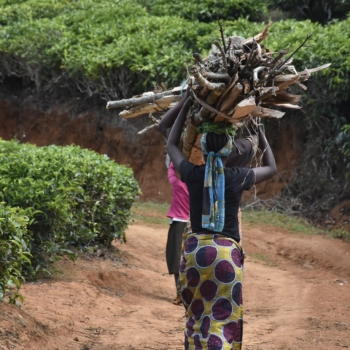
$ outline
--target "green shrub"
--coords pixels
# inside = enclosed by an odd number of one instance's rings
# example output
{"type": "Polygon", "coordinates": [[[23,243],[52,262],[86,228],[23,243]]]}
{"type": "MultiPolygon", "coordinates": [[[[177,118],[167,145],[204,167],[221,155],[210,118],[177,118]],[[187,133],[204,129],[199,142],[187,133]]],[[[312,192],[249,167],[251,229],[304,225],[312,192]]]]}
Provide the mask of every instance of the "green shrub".
{"type": "Polygon", "coordinates": [[[117,164],[105,156],[74,146],[62,147],[58,146],[38,147],[27,144],[20,144],[15,141],[0,141],[0,198],[10,206],[23,208],[30,219],[28,228],[32,235],[30,246],[30,251],[32,255],[32,264],[30,274],[34,275],[39,271],[49,272],[51,263],[64,254],[73,255],[68,246],[73,245],[81,246],[97,241],[109,245],[114,238],[125,239],[125,230],[131,218],[130,209],[135,197],[140,191],[131,169],[117,164]]]}
{"type": "Polygon", "coordinates": [[[342,129],[342,131],[339,136],[339,138],[337,141],[337,142],[342,144],[342,146],[341,150],[344,155],[347,166],[347,170],[348,170],[347,176],[349,176],[350,168],[350,124],[346,124],[342,129]]]}
{"type": "Polygon", "coordinates": [[[18,293],[23,279],[22,274],[22,270],[24,266],[29,266],[30,262],[30,256],[28,252],[29,236],[27,233],[27,228],[28,218],[22,209],[14,208],[4,205],[4,203],[0,203],[0,300],[4,300],[9,299],[10,303],[15,303],[16,298],[20,298],[23,303],[23,297],[18,293]]]}
{"type": "Polygon", "coordinates": [[[216,21],[218,17],[222,20],[234,20],[243,17],[252,20],[261,20],[262,17],[267,14],[267,8],[264,1],[258,0],[208,0],[196,1],[180,0],[171,2],[167,0],[140,0],[140,3],[147,8],[152,15],[161,16],[173,16],[185,18],[185,20],[207,22],[216,21]]]}
{"type": "MultiPolygon", "coordinates": [[[[4,77],[14,74],[31,77],[38,89],[44,87],[54,89],[58,80],[71,79],[78,85],[77,89],[89,95],[110,95],[110,99],[120,96],[145,90],[146,86],[163,82],[170,86],[179,84],[186,76],[186,64],[191,65],[193,52],[198,51],[205,55],[209,50],[213,41],[220,36],[216,20],[215,9],[224,14],[227,8],[236,7],[242,9],[246,7],[247,15],[235,10],[236,14],[247,17],[249,11],[261,12],[262,2],[255,2],[253,7],[251,1],[229,0],[225,1],[207,0],[201,3],[184,1],[170,2],[163,0],[127,0],[98,2],[90,0],[81,0],[77,2],[62,0],[53,3],[41,0],[21,0],[3,1],[0,10],[0,60],[2,64],[1,72],[4,77]],[[194,18],[201,13],[213,13],[212,23],[200,23],[194,18]]],[[[315,33],[314,37],[295,57],[296,64],[303,67],[332,61],[332,67],[322,74],[327,76],[327,84],[335,95],[349,96],[349,46],[347,42],[349,35],[350,19],[340,22],[333,22],[325,27],[306,21],[287,20],[275,23],[266,42],[266,46],[276,50],[299,44],[307,33],[315,33]]],[[[226,36],[235,33],[246,37],[256,34],[264,25],[241,18],[236,21],[222,21],[226,36]]],[[[222,15],[227,19],[238,18],[222,15]]]]}
{"type": "MultiPolygon", "coordinates": [[[[147,84],[164,82],[169,85],[177,84],[186,77],[186,64],[190,65],[193,59],[191,54],[196,50],[206,55],[214,39],[219,38],[219,32],[215,17],[211,23],[199,23],[191,17],[187,19],[185,15],[176,15],[178,6],[191,16],[195,16],[200,12],[197,7],[212,9],[227,6],[244,6],[247,2],[232,0],[223,3],[211,0],[201,3],[179,2],[122,0],[117,2],[110,0],[99,2],[84,0],[77,2],[60,1],[53,3],[40,0],[3,1],[3,5],[0,9],[0,45],[1,59],[3,63],[2,74],[6,76],[16,73],[20,76],[30,76],[38,88],[42,87],[48,79],[55,81],[64,72],[62,77],[80,79],[80,89],[85,90],[84,82],[88,79],[96,84],[92,89],[85,91],[91,94],[101,94],[110,88],[109,81],[114,78],[114,90],[127,92],[130,80],[135,79],[134,89],[143,90],[147,84]],[[124,85],[125,89],[120,88],[117,82],[124,85]]],[[[326,74],[329,78],[329,87],[339,89],[342,94],[349,93],[348,72],[350,64],[347,40],[349,36],[349,19],[341,22],[333,22],[325,27],[306,21],[287,20],[275,23],[266,42],[267,46],[277,50],[301,42],[307,33],[315,33],[314,38],[295,57],[297,64],[305,65],[332,62],[332,68],[326,74]]],[[[242,18],[236,21],[222,21],[226,35],[237,34],[247,37],[256,34],[264,25],[260,23],[254,23],[242,18]]]]}

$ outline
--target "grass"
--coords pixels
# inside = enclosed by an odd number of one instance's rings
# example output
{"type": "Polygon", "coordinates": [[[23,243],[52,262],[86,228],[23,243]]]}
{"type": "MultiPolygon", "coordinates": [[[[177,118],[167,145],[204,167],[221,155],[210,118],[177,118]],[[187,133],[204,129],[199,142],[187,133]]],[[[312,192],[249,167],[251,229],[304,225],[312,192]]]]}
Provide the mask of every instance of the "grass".
{"type": "Polygon", "coordinates": [[[135,223],[149,224],[153,224],[165,226],[169,226],[169,218],[166,216],[169,209],[169,203],[158,203],[150,201],[145,202],[135,201],[131,209],[135,223]]]}
{"type": "MultiPolygon", "coordinates": [[[[280,213],[268,211],[247,209],[242,212],[243,224],[254,225],[263,225],[276,227],[285,229],[291,232],[298,233],[327,235],[336,238],[340,238],[346,241],[350,241],[350,232],[344,230],[338,229],[331,231],[319,228],[300,218],[290,216],[280,213]]],[[[168,226],[169,220],[166,216],[169,207],[168,203],[145,202],[135,201],[131,209],[134,217],[135,223],[146,224],[154,224],[164,226],[168,226]]]]}
{"type": "Polygon", "coordinates": [[[344,240],[345,241],[350,242],[350,232],[343,229],[337,229],[330,231],[330,233],[333,238],[339,238],[344,240]]]}
{"type": "Polygon", "coordinates": [[[244,210],[242,213],[243,223],[264,225],[277,227],[286,229],[292,232],[296,232],[310,234],[324,234],[325,231],[312,225],[308,223],[304,220],[300,218],[285,215],[280,213],[268,211],[244,210]]]}

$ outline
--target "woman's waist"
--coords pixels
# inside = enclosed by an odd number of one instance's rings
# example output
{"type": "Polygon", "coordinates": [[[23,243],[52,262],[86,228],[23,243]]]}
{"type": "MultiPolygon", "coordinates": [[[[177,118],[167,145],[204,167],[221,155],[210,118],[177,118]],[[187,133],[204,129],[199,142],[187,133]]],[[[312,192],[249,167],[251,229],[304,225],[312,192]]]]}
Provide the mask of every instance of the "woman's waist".
{"type": "Polygon", "coordinates": [[[225,239],[234,241],[234,242],[239,244],[239,240],[236,238],[226,234],[218,232],[208,231],[200,231],[194,232],[192,231],[191,233],[187,234],[187,238],[190,236],[195,236],[199,239],[225,239]]]}

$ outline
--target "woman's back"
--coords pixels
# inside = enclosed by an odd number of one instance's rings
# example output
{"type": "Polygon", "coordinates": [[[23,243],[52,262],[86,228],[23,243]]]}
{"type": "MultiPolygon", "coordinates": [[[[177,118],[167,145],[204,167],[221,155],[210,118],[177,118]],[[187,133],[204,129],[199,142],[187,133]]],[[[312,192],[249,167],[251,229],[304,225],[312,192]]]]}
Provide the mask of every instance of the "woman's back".
{"type": "MultiPolygon", "coordinates": [[[[245,190],[249,190],[254,181],[254,172],[249,168],[233,167],[233,168],[224,168],[225,180],[225,222],[223,231],[219,233],[235,239],[238,243],[240,240],[237,215],[242,192],[245,190]]],[[[192,230],[194,232],[205,232],[206,230],[202,228],[202,214],[203,192],[203,187],[205,172],[205,165],[197,166],[186,160],[182,160],[180,167],[181,180],[186,183],[189,192],[190,202],[190,218],[192,230]]]]}

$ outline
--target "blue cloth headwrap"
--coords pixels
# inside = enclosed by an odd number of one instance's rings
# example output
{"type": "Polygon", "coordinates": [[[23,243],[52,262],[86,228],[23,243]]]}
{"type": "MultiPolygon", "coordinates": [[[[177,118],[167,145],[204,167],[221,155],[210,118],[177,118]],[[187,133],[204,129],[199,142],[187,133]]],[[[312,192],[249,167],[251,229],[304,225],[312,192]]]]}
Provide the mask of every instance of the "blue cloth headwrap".
{"type": "Polygon", "coordinates": [[[224,169],[221,157],[228,156],[232,150],[232,139],[228,134],[228,142],[221,150],[216,153],[207,151],[206,139],[207,133],[204,133],[201,138],[200,144],[204,155],[207,155],[203,192],[202,217],[202,227],[208,230],[218,232],[222,232],[225,224],[225,180],[224,169]]]}

